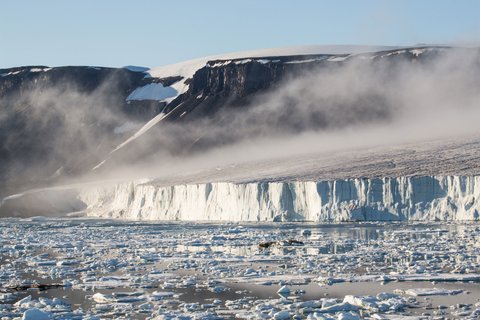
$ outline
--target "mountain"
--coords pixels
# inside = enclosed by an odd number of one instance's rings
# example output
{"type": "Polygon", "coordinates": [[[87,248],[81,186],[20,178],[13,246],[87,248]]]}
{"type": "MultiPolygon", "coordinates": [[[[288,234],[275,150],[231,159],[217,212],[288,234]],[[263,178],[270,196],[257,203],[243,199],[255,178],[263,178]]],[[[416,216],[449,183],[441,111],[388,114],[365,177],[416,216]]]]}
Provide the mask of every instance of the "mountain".
{"type": "MultiPolygon", "coordinates": [[[[271,146],[270,139],[288,147],[271,157],[296,159],[314,159],[322,157],[296,157],[308,151],[303,135],[331,135],[340,132],[359,132],[358,138],[373,126],[391,126],[398,129],[397,123],[417,123],[404,115],[415,114],[415,119],[431,119],[432,110],[422,105],[434,105],[434,112],[442,115],[452,111],[451,105],[469,105],[477,101],[468,84],[479,80],[479,49],[453,48],[441,46],[397,47],[316,46],[231,54],[198,59],[168,66],[149,68],[129,66],[124,68],[31,66],[0,69],[0,138],[0,176],[4,182],[0,191],[2,197],[28,189],[74,181],[78,177],[92,181],[100,176],[111,178],[119,174],[126,177],[125,168],[132,168],[148,176],[157,175],[158,171],[148,171],[150,167],[160,167],[161,175],[156,177],[156,184],[171,185],[177,181],[206,182],[223,180],[214,171],[233,159],[217,160],[226,154],[217,152],[223,148],[233,155],[236,146],[258,141],[271,146]],[[195,164],[186,171],[178,162],[195,164]],[[417,94],[420,87],[427,95],[417,94]],[[213,157],[203,156],[213,151],[213,157]]],[[[245,182],[255,180],[259,172],[265,181],[308,178],[318,181],[325,178],[318,167],[308,169],[261,171],[257,168],[273,163],[272,158],[259,151],[244,157],[258,164],[241,173],[227,170],[222,172],[224,180],[245,182]]],[[[360,165],[347,175],[328,175],[330,179],[367,176],[380,177],[393,172],[359,169],[367,166],[360,165]]],[[[407,164],[403,173],[397,170],[393,176],[452,173],[456,170],[430,170],[416,164],[412,171],[407,164]]],[[[477,172],[475,161],[455,161],[458,174],[477,172]]],[[[284,163],[280,168],[293,168],[296,160],[277,160],[284,163]]],[[[369,138],[365,138],[356,146],[361,148],[369,138]]],[[[339,172],[337,167],[331,172],[339,172]]]]}
{"type": "Polygon", "coordinates": [[[165,103],[152,100],[136,101],[127,101],[126,97],[138,87],[157,83],[159,79],[145,78],[144,74],[123,69],[92,67],[62,67],[52,68],[41,66],[21,67],[0,70],[0,106],[2,113],[0,120],[0,178],[4,181],[1,193],[38,184],[42,185],[63,175],[70,175],[89,170],[104,155],[111,151],[111,145],[121,141],[123,133],[132,129],[124,124],[127,120],[137,124],[141,124],[157,114],[165,107],[165,103]]]}

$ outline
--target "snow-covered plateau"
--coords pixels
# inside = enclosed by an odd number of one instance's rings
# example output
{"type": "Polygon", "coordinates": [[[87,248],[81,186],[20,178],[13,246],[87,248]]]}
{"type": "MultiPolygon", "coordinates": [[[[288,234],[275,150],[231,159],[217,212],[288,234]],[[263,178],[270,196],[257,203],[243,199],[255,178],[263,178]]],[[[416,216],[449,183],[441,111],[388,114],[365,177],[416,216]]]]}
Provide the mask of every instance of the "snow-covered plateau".
{"type": "Polygon", "coordinates": [[[314,221],[318,222],[343,221],[436,220],[478,220],[480,209],[480,176],[424,176],[422,177],[408,177],[365,179],[359,178],[317,182],[310,181],[234,183],[222,182],[168,186],[158,186],[144,181],[121,183],[111,186],[91,187],[80,189],[79,198],[86,206],[87,215],[93,216],[126,219],[149,220],[199,220],[222,221],[314,221]]]}

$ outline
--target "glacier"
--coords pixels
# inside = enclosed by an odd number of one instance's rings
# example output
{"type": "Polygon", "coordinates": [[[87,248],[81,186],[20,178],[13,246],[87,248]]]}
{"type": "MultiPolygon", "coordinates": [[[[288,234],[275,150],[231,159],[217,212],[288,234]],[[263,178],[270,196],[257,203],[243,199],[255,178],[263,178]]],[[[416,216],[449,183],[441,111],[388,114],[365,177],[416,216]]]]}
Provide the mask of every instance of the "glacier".
{"type": "Polygon", "coordinates": [[[457,221],[479,220],[480,204],[480,176],[405,176],[397,177],[340,179],[329,181],[269,181],[236,183],[229,182],[196,183],[168,186],[158,185],[153,181],[140,180],[107,185],[90,186],[78,189],[78,200],[85,205],[86,216],[139,220],[226,221],[302,221],[325,222],[362,221],[457,221]]]}

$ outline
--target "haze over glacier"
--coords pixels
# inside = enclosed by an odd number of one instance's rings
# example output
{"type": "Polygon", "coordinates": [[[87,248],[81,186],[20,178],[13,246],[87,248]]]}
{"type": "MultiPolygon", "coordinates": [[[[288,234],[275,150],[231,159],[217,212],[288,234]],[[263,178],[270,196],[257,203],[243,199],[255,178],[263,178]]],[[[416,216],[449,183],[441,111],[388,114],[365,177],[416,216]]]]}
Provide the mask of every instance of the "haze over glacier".
{"type": "Polygon", "coordinates": [[[1,101],[11,112],[3,119],[11,124],[3,151],[6,184],[1,209],[3,215],[75,214],[134,219],[299,221],[398,220],[476,220],[480,209],[478,175],[479,140],[475,122],[478,116],[479,49],[422,45],[414,47],[317,46],[262,50],[203,58],[163,67],[149,68],[131,66],[119,69],[95,67],[24,67],[0,70],[1,101]],[[20,128],[23,134],[17,136],[9,134],[20,128]],[[52,138],[36,140],[39,135],[52,138]],[[53,151],[57,157],[45,156],[53,151]]]}

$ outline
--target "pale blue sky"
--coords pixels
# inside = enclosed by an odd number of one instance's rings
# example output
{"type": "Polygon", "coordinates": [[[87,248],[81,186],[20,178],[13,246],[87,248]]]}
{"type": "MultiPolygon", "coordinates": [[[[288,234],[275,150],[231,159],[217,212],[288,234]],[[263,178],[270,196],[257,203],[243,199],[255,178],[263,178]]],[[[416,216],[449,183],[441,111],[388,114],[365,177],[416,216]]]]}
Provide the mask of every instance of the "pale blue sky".
{"type": "Polygon", "coordinates": [[[157,66],[203,56],[235,51],[301,45],[338,44],[411,45],[418,43],[480,43],[480,0],[330,0],[326,1],[314,0],[181,0],[159,1],[87,0],[0,0],[0,67],[40,64],[53,66],[66,65],[88,65],[119,66],[130,65],[157,66]]]}

